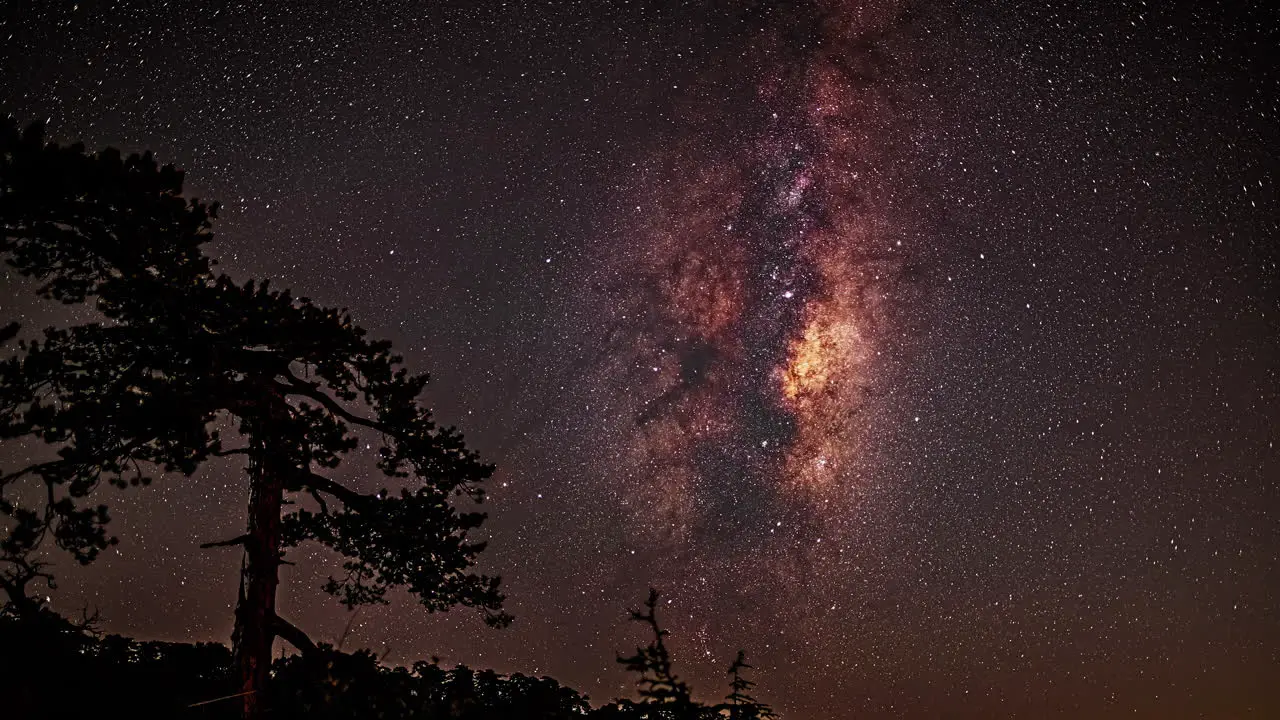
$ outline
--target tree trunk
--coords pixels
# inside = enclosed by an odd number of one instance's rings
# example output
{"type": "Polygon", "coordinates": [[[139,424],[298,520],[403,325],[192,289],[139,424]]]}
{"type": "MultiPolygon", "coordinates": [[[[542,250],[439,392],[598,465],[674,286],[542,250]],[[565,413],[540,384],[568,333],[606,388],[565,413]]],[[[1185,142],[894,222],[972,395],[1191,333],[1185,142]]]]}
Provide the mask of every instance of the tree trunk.
{"type": "Polygon", "coordinates": [[[266,442],[254,438],[249,472],[251,487],[248,514],[248,530],[245,546],[246,563],[242,571],[240,595],[236,611],[233,644],[243,698],[243,715],[246,720],[257,720],[263,716],[266,700],[265,693],[272,657],[272,647],[275,636],[275,607],[280,561],[280,527],[284,477],[278,462],[272,461],[270,448],[266,442]]]}

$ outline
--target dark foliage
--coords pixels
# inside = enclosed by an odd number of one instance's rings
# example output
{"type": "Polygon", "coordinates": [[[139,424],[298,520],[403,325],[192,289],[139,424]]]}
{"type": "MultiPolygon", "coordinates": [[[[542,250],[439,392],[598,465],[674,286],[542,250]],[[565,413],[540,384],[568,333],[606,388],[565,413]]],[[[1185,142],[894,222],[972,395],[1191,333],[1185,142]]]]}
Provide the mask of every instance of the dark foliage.
{"type": "MultiPolygon", "coordinates": [[[[235,718],[241,713],[235,697],[237,686],[232,655],[224,645],[139,642],[114,635],[99,637],[44,609],[35,615],[0,612],[0,696],[5,698],[6,717],[98,717],[235,718]]],[[[462,665],[449,671],[433,663],[419,662],[411,668],[386,668],[369,652],[343,653],[322,645],[314,652],[275,661],[271,694],[265,706],[271,717],[317,720],[500,720],[565,720],[588,717],[590,709],[584,697],[550,679],[472,670],[462,665]]]]}
{"type": "Polygon", "coordinates": [[[525,718],[529,720],[554,720],[586,717],[590,709],[584,697],[551,679],[530,677],[519,674],[504,676],[488,670],[475,671],[463,665],[447,671],[433,663],[419,662],[411,668],[386,668],[368,650],[346,655],[324,646],[319,653],[287,659],[276,665],[276,711],[292,716],[338,720],[366,718],[448,718],[460,720],[498,720],[502,718],[525,718]]]}
{"type": "MultiPolygon", "coordinates": [[[[444,670],[435,661],[415,663],[411,668],[385,666],[367,649],[348,654],[322,644],[310,652],[276,660],[272,667],[273,681],[263,706],[269,717],[317,720],[630,720],[758,720],[777,717],[747,694],[752,684],[741,677],[740,670],[747,668],[741,652],[730,670],[734,678],[728,703],[708,707],[690,699],[682,703],[620,700],[592,710],[585,696],[550,679],[473,670],[465,666],[444,670]]],[[[239,684],[233,655],[224,645],[145,642],[95,632],[93,618],[75,624],[43,608],[33,613],[15,612],[11,605],[0,612],[0,697],[5,698],[5,717],[99,717],[239,718],[239,684]]]]}
{"type": "Polygon", "coordinates": [[[225,646],[213,644],[189,644],[135,641],[116,635],[100,636],[84,624],[75,624],[47,610],[17,614],[6,608],[0,615],[0,689],[5,717],[22,718],[51,717],[101,717],[106,712],[118,717],[215,717],[226,718],[238,715],[239,706],[223,704],[219,707],[189,706],[211,698],[224,697],[235,692],[231,654],[225,646]]]}

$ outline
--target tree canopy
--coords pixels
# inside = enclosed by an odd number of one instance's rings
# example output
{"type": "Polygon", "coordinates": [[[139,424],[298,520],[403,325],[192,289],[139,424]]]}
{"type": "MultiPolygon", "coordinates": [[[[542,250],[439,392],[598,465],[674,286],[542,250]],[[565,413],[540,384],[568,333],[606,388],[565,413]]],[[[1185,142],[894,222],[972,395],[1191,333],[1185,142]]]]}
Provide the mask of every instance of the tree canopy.
{"type": "MultiPolygon", "coordinates": [[[[53,577],[37,553],[47,539],[85,564],[116,540],[108,533],[109,515],[98,491],[103,482],[121,487],[146,484],[168,472],[190,476],[214,459],[243,456],[251,480],[246,534],[211,545],[242,545],[246,556],[234,637],[248,696],[259,693],[265,681],[272,637],[282,636],[304,649],[314,646],[302,632],[275,614],[274,601],[283,554],[303,542],[318,542],[343,556],[343,571],[323,586],[348,606],[384,601],[389,588],[404,587],[432,612],[460,605],[478,608],[491,625],[506,625],[498,579],[470,571],[485,543],[469,539],[485,514],[459,505],[480,503],[493,466],[482,462],[454,428],[440,426],[419,399],[430,377],[410,372],[386,341],[370,340],[345,310],[324,307],[255,279],[241,283],[217,272],[205,251],[218,205],[182,196],[182,173],[150,156],[45,143],[39,124],[22,131],[10,120],[0,125],[0,252],[17,272],[35,282],[39,297],[82,308],[75,316],[89,319],[22,340],[0,366],[0,440],[45,446],[47,457],[0,473],[0,508],[9,530],[0,546],[0,581],[11,596],[22,597],[32,579],[53,577]],[[352,453],[364,442],[376,445],[375,456],[363,463],[352,453]]],[[[21,331],[11,323],[2,338],[12,343],[21,331]]]]}

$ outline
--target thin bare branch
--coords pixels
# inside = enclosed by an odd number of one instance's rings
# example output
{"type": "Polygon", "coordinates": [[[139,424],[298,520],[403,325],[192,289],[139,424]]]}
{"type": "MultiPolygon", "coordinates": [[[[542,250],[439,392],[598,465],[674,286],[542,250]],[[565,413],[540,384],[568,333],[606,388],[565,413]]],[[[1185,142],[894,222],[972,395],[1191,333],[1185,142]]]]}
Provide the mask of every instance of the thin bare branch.
{"type": "Polygon", "coordinates": [[[199,547],[203,549],[241,545],[245,545],[252,537],[248,534],[244,534],[227,540],[219,541],[215,541],[201,544],[199,547]]]}
{"type": "Polygon", "coordinates": [[[193,708],[210,704],[221,701],[244,697],[258,691],[254,690],[251,690],[243,692],[224,696],[194,703],[187,706],[189,708],[193,708]]]}

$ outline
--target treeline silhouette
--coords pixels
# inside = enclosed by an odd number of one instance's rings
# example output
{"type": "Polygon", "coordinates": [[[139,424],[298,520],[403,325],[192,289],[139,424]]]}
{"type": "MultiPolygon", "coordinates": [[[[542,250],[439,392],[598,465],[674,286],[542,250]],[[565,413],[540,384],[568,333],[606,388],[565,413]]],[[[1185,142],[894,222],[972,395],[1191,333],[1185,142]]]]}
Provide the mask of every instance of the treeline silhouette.
{"type": "MultiPolygon", "coordinates": [[[[652,628],[655,639],[632,656],[617,659],[639,676],[640,701],[621,699],[593,708],[588,697],[549,678],[471,669],[464,665],[445,670],[435,660],[414,662],[411,667],[388,667],[368,648],[348,653],[323,643],[305,652],[273,661],[270,682],[258,708],[271,717],[337,720],[764,720],[778,716],[748,693],[754,684],[741,674],[748,667],[741,650],[729,669],[729,691],[723,702],[707,705],[693,699],[690,687],[675,676],[653,609],[658,595],[652,592],[647,611],[632,614],[652,628]]],[[[73,622],[43,607],[31,612],[8,603],[0,614],[0,692],[9,718],[51,718],[100,716],[150,718],[240,718],[244,709],[237,703],[239,684],[232,652],[222,644],[143,641],[98,632],[95,617],[73,622]]]]}
{"type": "Polygon", "coordinates": [[[631,617],[652,632],[650,643],[617,660],[637,675],[639,701],[619,700],[592,710],[584,697],[552,680],[417,663],[411,668],[385,668],[367,651],[348,653],[316,642],[275,610],[281,569],[292,548],[315,543],[342,555],[342,569],[321,588],[348,608],[385,602],[389,590],[403,588],[428,612],[471,607],[496,629],[510,624],[498,578],[473,572],[485,544],[468,536],[483,523],[484,483],[495,470],[468,448],[456,428],[440,425],[421,398],[430,376],[409,371],[387,341],[370,340],[344,309],[327,308],[260,280],[232,281],[205,252],[219,205],[183,196],[183,174],[151,156],[46,142],[40,123],[23,129],[10,117],[0,122],[0,254],[13,271],[33,283],[36,297],[70,306],[69,324],[26,335],[16,319],[0,327],[0,441],[17,467],[0,467],[0,588],[6,597],[0,628],[0,700],[13,717],[95,715],[244,717],[527,718],[591,717],[623,720],[750,719],[773,717],[769,708],[753,699],[742,653],[729,667],[730,691],[723,703],[703,704],[676,674],[658,621],[656,592],[631,617]],[[101,487],[126,489],[177,475],[189,477],[217,461],[241,463],[248,478],[245,533],[200,544],[202,549],[238,548],[242,556],[231,646],[145,642],[95,634],[93,622],[73,623],[54,614],[38,599],[56,584],[50,552],[59,549],[84,566],[116,542],[101,487]],[[278,637],[299,653],[277,660],[272,650],[278,637]]]}

